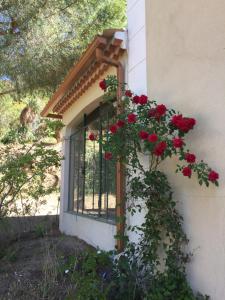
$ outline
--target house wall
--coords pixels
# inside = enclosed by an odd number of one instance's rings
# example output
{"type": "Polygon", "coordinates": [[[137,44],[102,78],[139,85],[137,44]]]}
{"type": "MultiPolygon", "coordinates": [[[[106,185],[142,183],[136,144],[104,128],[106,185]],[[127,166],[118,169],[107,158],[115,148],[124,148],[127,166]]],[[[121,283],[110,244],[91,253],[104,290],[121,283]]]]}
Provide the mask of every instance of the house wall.
{"type": "MultiPolygon", "coordinates": [[[[127,77],[127,81],[129,88],[137,94],[147,94],[147,54],[146,31],[146,17],[145,13],[146,7],[145,0],[128,0],[127,3],[128,32],[128,56],[127,77]]],[[[128,225],[141,225],[144,220],[144,213],[137,213],[132,216],[127,212],[127,221],[128,225]]],[[[131,241],[137,242],[139,237],[138,235],[133,232],[127,232],[128,235],[131,241]]],[[[143,163],[148,164],[148,158],[142,156],[143,163]]],[[[143,209],[144,212],[144,206],[143,209]]]]}
{"type": "MultiPolygon", "coordinates": [[[[116,226],[113,224],[92,219],[90,217],[78,215],[74,213],[68,212],[69,179],[69,138],[76,125],[80,123],[85,112],[87,115],[94,110],[99,104],[103,95],[103,93],[99,87],[98,82],[96,82],[63,114],[63,123],[65,124],[63,144],[63,153],[64,159],[62,163],[61,174],[62,181],[61,184],[61,191],[60,222],[60,231],[66,234],[77,236],[93,246],[98,247],[104,250],[112,250],[115,246],[115,241],[114,236],[116,233],[116,226]]],[[[116,75],[116,69],[112,67],[101,77],[104,78],[108,75],[116,75]]]]}
{"type": "MultiPolygon", "coordinates": [[[[188,134],[187,144],[199,159],[203,159],[220,174],[220,188],[212,187],[208,188],[199,186],[195,176],[191,179],[185,178],[181,175],[175,175],[176,160],[167,162],[164,167],[179,203],[179,208],[184,218],[184,229],[190,239],[189,248],[193,253],[193,258],[188,267],[188,276],[193,288],[211,296],[213,300],[220,300],[225,299],[225,180],[224,176],[225,156],[225,42],[225,19],[224,15],[225,9],[225,1],[219,0],[191,0],[187,1],[175,0],[171,1],[159,0],[146,0],[146,18],[148,93],[151,97],[168,106],[173,107],[188,116],[192,116],[197,119],[197,125],[195,130],[188,134]]],[[[144,22],[139,20],[140,25],[144,22]]],[[[136,1],[127,1],[131,3],[136,1]]]]}
{"type": "Polygon", "coordinates": [[[127,77],[127,81],[130,89],[131,89],[137,93],[147,93],[147,79],[146,48],[146,29],[145,6],[145,0],[128,0],[127,3],[128,32],[128,58],[127,77]]]}

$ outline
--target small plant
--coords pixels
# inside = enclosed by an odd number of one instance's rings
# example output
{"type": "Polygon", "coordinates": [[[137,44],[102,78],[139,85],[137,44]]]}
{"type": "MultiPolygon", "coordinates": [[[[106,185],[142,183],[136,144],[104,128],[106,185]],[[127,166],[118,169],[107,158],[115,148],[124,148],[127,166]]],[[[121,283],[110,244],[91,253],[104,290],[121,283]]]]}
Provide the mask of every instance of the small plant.
{"type": "Polygon", "coordinates": [[[6,259],[11,262],[15,262],[16,261],[18,257],[17,250],[12,248],[9,248],[6,253],[5,258],[6,259]]]}
{"type": "Polygon", "coordinates": [[[55,245],[51,244],[47,245],[46,246],[43,267],[42,273],[43,271],[43,280],[40,285],[40,298],[43,299],[56,299],[57,295],[55,289],[58,283],[59,277],[59,264],[60,262],[57,256],[55,245]]]}
{"type": "Polygon", "coordinates": [[[34,230],[36,237],[41,238],[45,236],[46,234],[46,229],[44,225],[43,224],[39,224],[35,226],[34,230]]]}
{"type": "Polygon", "coordinates": [[[5,261],[7,261],[12,263],[16,261],[18,257],[18,249],[14,246],[13,245],[11,246],[4,244],[4,246],[0,247],[0,260],[3,259],[5,261]]]}
{"type": "Polygon", "coordinates": [[[122,254],[114,255],[111,279],[111,287],[109,291],[108,298],[106,299],[114,300],[118,300],[122,299],[127,300],[137,300],[143,298],[143,291],[141,288],[141,282],[142,278],[140,270],[139,260],[135,253],[135,244],[130,243],[122,254]]]}
{"type": "Polygon", "coordinates": [[[108,295],[110,290],[111,285],[110,281],[112,270],[112,262],[110,253],[102,251],[89,250],[82,253],[76,257],[74,256],[69,256],[64,264],[61,270],[62,274],[69,277],[72,283],[75,284],[75,288],[74,295],[70,292],[66,299],[68,300],[72,299],[83,300],[96,300],[94,299],[104,300],[108,299],[108,295]]]}
{"type": "Polygon", "coordinates": [[[6,251],[5,247],[0,246],[0,260],[5,257],[6,253],[6,251]]]}

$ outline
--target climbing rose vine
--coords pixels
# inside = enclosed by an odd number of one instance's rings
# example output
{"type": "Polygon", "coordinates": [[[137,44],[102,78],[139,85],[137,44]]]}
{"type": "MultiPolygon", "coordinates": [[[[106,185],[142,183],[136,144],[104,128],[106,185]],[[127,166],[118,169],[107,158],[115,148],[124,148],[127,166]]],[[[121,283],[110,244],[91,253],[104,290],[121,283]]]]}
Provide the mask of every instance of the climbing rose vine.
{"type": "MultiPolygon", "coordinates": [[[[182,218],[176,208],[176,203],[173,199],[172,190],[166,176],[159,168],[161,163],[166,159],[176,157],[178,162],[175,171],[188,179],[194,176],[198,181],[200,185],[204,184],[209,187],[209,184],[218,186],[219,174],[209,166],[187,147],[185,138],[188,133],[195,128],[197,122],[195,118],[186,116],[169,108],[164,104],[151,100],[145,95],[136,95],[123,85],[123,92],[121,112],[116,116],[103,136],[99,137],[91,133],[89,137],[92,142],[96,140],[101,143],[105,153],[104,158],[108,160],[121,161],[126,167],[126,193],[124,199],[127,209],[132,215],[141,210],[145,206],[145,217],[142,226],[126,226],[126,232],[134,231],[139,233],[139,242],[134,245],[128,241],[125,251],[130,264],[136,262],[135,271],[137,275],[134,290],[139,296],[132,299],[169,300],[176,300],[208,299],[208,297],[194,295],[186,280],[185,266],[189,259],[189,254],[184,250],[188,240],[182,228],[182,218]]],[[[110,101],[115,98],[115,93],[118,86],[116,79],[111,76],[99,82],[100,87],[105,93],[105,101],[110,101]]],[[[123,220],[116,220],[122,223],[123,220]]]]}
{"type": "MultiPolygon", "coordinates": [[[[177,171],[181,172],[184,176],[191,177],[193,173],[196,173],[200,185],[204,183],[207,187],[210,182],[218,186],[219,174],[201,160],[197,161],[196,156],[187,149],[184,137],[195,127],[197,122],[194,118],[186,117],[172,109],[167,108],[164,104],[157,104],[156,101],[150,101],[146,95],[136,95],[129,90],[124,90],[123,105],[124,103],[124,113],[118,115],[114,123],[110,124],[108,134],[102,141],[107,152],[113,153],[110,158],[119,159],[126,163],[130,160],[130,156],[137,150],[151,156],[152,163],[150,171],[157,168],[162,161],[169,157],[176,156],[179,158],[180,164],[177,164],[177,171]],[[126,138],[126,142],[124,145],[124,138],[126,138]]],[[[100,88],[106,92],[110,87],[110,83],[104,78],[100,83],[100,88]]],[[[90,140],[93,140],[94,134],[90,134],[90,140]]]]}

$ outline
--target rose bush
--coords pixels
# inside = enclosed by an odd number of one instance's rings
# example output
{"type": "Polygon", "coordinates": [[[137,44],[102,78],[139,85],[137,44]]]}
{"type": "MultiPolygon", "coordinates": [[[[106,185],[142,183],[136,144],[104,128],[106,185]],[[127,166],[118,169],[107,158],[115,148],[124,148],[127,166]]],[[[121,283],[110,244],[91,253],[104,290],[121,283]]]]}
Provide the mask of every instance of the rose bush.
{"type": "MultiPolygon", "coordinates": [[[[136,95],[123,85],[122,112],[118,114],[106,133],[101,137],[95,137],[105,150],[105,160],[121,161],[126,167],[126,183],[127,187],[125,196],[127,209],[132,215],[141,210],[143,206],[147,209],[142,226],[127,226],[125,229],[138,232],[140,238],[138,243],[134,245],[128,241],[126,248],[127,259],[131,262],[137,261],[135,283],[143,294],[141,299],[161,300],[192,299],[208,299],[207,297],[194,295],[186,280],[185,266],[189,259],[189,254],[184,251],[184,246],[188,240],[182,229],[182,218],[176,208],[176,203],[172,197],[172,190],[164,173],[159,170],[159,166],[165,159],[177,157],[179,162],[175,171],[188,178],[195,176],[200,185],[204,184],[208,187],[210,183],[218,186],[219,174],[215,171],[202,160],[197,159],[197,155],[191,152],[186,145],[185,136],[198,124],[194,118],[184,116],[163,104],[158,104],[144,95],[136,95]],[[149,158],[147,163],[140,159],[140,153],[149,158]]],[[[104,84],[100,84],[106,95],[115,91],[118,86],[116,79],[111,77],[104,79],[104,84]]],[[[125,238],[123,235],[116,238],[125,238]]]]}
{"type": "MultiPolygon", "coordinates": [[[[184,136],[191,130],[193,130],[197,122],[194,118],[186,117],[172,109],[168,109],[164,104],[157,104],[156,101],[150,101],[146,95],[136,96],[129,90],[124,90],[124,113],[117,116],[115,123],[110,125],[109,131],[106,139],[102,141],[105,147],[112,152],[112,158],[121,160],[126,163],[130,158],[129,155],[132,155],[136,150],[140,151],[140,145],[144,140],[144,152],[148,151],[150,156],[154,161],[154,155],[159,158],[153,163],[152,168],[156,168],[164,160],[168,157],[177,156],[184,164],[182,165],[177,165],[177,170],[186,175],[186,170],[190,169],[188,177],[191,177],[191,172],[196,173],[200,184],[204,183],[207,187],[210,182],[218,186],[219,175],[201,160],[196,162],[196,154],[190,154],[188,148],[186,150],[184,136]],[[125,148],[123,143],[118,142],[118,136],[122,141],[126,137],[127,143],[125,148]],[[128,143],[134,146],[126,147],[128,143]],[[114,138],[111,134],[117,134],[114,138]],[[107,139],[107,145],[104,143],[107,139]],[[189,165],[185,165],[186,161],[189,165]]],[[[101,88],[106,92],[110,88],[111,84],[105,79],[100,82],[101,88]]]]}

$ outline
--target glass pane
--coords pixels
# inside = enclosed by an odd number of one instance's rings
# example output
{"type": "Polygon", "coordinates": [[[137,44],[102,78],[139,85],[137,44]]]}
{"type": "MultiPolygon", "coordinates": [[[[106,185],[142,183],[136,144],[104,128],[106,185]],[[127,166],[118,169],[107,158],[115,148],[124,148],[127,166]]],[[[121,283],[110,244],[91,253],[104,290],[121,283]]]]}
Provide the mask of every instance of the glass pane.
{"type": "Polygon", "coordinates": [[[114,219],[115,217],[116,197],[116,167],[114,162],[104,160],[102,161],[103,165],[102,171],[103,173],[102,179],[103,183],[102,204],[102,214],[105,218],[114,219]]]}
{"type": "MultiPolygon", "coordinates": [[[[111,161],[107,161],[103,159],[102,162],[102,216],[106,218],[113,219],[115,218],[116,196],[116,165],[115,163],[111,161]]],[[[101,119],[104,135],[106,135],[104,131],[108,130],[109,126],[113,123],[113,118],[115,115],[115,111],[114,106],[110,105],[107,107],[102,109],[101,114],[101,119]]]]}
{"type": "Polygon", "coordinates": [[[86,137],[86,153],[85,164],[86,162],[85,169],[85,192],[84,211],[85,213],[98,216],[99,212],[99,207],[100,187],[100,163],[99,165],[100,157],[100,147],[98,142],[94,142],[89,140],[89,134],[94,133],[97,137],[99,134],[99,129],[100,125],[99,118],[95,119],[95,120],[88,124],[88,127],[86,137]]]}
{"type": "Polygon", "coordinates": [[[72,198],[73,204],[71,208],[75,211],[79,211],[82,212],[83,205],[84,185],[84,129],[81,129],[71,137],[71,174],[72,178],[71,183],[71,190],[73,191],[72,198]]]}

